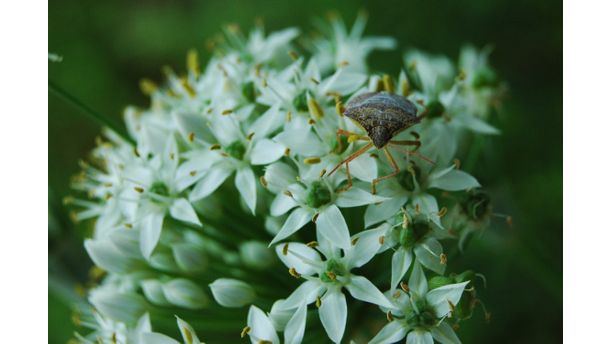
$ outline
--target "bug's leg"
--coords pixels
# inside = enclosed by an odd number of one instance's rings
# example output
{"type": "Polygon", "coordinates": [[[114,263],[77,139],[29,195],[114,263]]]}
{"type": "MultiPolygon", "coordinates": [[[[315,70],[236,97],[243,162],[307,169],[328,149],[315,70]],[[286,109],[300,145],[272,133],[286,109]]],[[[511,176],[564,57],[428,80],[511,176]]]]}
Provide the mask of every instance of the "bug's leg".
{"type": "Polygon", "coordinates": [[[334,167],[334,169],[328,173],[328,175],[332,175],[340,166],[353,160],[360,155],[364,153],[374,145],[371,142],[369,143],[350,155],[344,160],[334,167]]]}
{"type": "Polygon", "coordinates": [[[350,173],[349,165],[349,161],[347,161],[343,164],[345,164],[347,176],[347,185],[337,190],[337,192],[342,192],[346,191],[352,187],[352,177],[350,173]]]}
{"type": "Polygon", "coordinates": [[[381,177],[372,180],[372,194],[376,194],[376,184],[381,181],[387,179],[391,178],[399,174],[400,170],[397,164],[392,155],[389,151],[387,147],[384,147],[383,150],[385,155],[391,164],[393,168],[393,172],[391,174],[381,177]]]}
{"type": "Polygon", "coordinates": [[[392,145],[389,146],[396,149],[397,149],[403,152],[409,154],[407,155],[415,156],[433,165],[437,164],[434,161],[427,157],[421,154],[415,150],[408,150],[402,149],[396,146],[392,145]]]}
{"type": "Polygon", "coordinates": [[[369,139],[365,136],[359,135],[350,131],[349,131],[342,129],[338,129],[336,133],[337,144],[336,148],[336,152],[338,153],[343,151],[345,147],[342,147],[342,144],[341,137],[344,136],[348,138],[348,143],[350,143],[356,140],[367,140],[369,139]]]}
{"type": "Polygon", "coordinates": [[[404,146],[408,145],[409,146],[416,146],[414,149],[415,152],[421,145],[421,144],[420,140],[391,140],[389,143],[393,145],[397,145],[404,146]]]}

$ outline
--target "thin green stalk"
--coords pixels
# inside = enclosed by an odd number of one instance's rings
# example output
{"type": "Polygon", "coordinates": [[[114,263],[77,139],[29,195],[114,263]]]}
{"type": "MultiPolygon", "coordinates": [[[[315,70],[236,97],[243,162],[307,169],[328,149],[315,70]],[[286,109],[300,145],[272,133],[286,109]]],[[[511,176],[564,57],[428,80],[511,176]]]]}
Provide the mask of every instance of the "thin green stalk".
{"type": "Polygon", "coordinates": [[[49,90],[53,93],[60,98],[64,100],[72,105],[83,113],[87,115],[94,120],[100,124],[104,126],[108,127],[119,135],[124,139],[129,142],[133,144],[135,143],[127,134],[124,129],[106,117],[97,112],[79,100],[51,81],[48,82],[49,90]]]}

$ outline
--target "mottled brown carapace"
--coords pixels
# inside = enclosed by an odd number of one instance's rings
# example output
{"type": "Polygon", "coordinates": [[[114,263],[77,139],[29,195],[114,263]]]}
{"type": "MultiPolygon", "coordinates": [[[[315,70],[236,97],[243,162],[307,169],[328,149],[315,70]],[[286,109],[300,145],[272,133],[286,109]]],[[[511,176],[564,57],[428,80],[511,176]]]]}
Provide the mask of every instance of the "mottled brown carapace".
{"type": "Polygon", "coordinates": [[[409,154],[416,154],[416,150],[421,145],[417,133],[411,133],[415,136],[415,140],[392,140],[394,136],[418,123],[424,115],[417,116],[417,109],[415,105],[404,97],[385,91],[380,92],[370,92],[362,94],[352,99],[347,105],[343,114],[354,121],[367,132],[368,136],[360,135],[340,128],[337,132],[337,139],[340,144],[341,135],[348,137],[350,142],[358,140],[369,141],[366,145],[350,155],[336,166],[330,173],[330,176],[344,164],[346,168],[348,180],[347,189],[353,186],[349,168],[350,162],[373,147],[382,150],[394,169],[391,174],[372,180],[372,193],[376,193],[376,184],[382,180],[388,179],[398,174],[400,169],[388,149],[387,145],[416,146],[414,150],[408,151],[409,154]]]}

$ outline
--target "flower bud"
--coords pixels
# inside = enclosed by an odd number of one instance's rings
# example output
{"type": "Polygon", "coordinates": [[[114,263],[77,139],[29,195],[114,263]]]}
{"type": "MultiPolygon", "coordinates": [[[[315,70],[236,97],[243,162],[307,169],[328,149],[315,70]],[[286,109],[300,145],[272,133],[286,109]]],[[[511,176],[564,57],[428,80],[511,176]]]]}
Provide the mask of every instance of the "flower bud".
{"type": "Polygon", "coordinates": [[[468,281],[472,281],[475,277],[475,272],[471,270],[467,270],[455,276],[455,283],[460,283],[468,281]]]}
{"type": "Polygon", "coordinates": [[[150,258],[150,265],[157,269],[164,271],[175,272],[181,271],[180,270],[172,255],[165,253],[154,253],[150,258]]]}
{"type": "Polygon", "coordinates": [[[244,282],[238,280],[226,278],[219,278],[209,285],[215,300],[218,303],[222,306],[232,308],[236,308],[245,306],[251,303],[255,300],[256,296],[255,292],[251,286],[244,282]]]}
{"type": "Polygon", "coordinates": [[[132,323],[137,321],[146,311],[146,302],[142,296],[133,292],[123,292],[111,287],[105,287],[93,290],[90,294],[89,299],[90,303],[100,312],[104,315],[109,317],[114,320],[124,322],[132,323]]]}
{"type": "Polygon", "coordinates": [[[200,287],[192,281],[184,278],[177,278],[165,283],[162,287],[164,295],[169,302],[173,305],[190,309],[200,309],[206,306],[209,300],[208,297],[200,287]]]}
{"type": "Polygon", "coordinates": [[[125,255],[120,251],[116,247],[110,240],[93,240],[89,239],[85,241],[85,248],[89,255],[96,265],[107,271],[120,274],[132,271],[139,266],[139,261],[125,255]]]}
{"type": "Polygon", "coordinates": [[[442,276],[435,276],[428,280],[428,286],[429,290],[431,290],[447,285],[455,283],[454,279],[450,277],[442,276]]]}
{"type": "Polygon", "coordinates": [[[164,295],[162,285],[160,281],[153,279],[149,279],[141,281],[141,286],[144,294],[147,299],[152,303],[159,306],[167,306],[171,304],[164,295]]]}
{"type": "Polygon", "coordinates": [[[239,249],[240,251],[240,256],[243,263],[247,266],[260,269],[264,269],[268,267],[273,263],[275,258],[272,251],[266,243],[255,241],[250,241],[242,243],[239,249]]]}
{"type": "Polygon", "coordinates": [[[208,260],[206,255],[203,249],[195,245],[187,243],[182,243],[178,244],[172,245],[172,250],[174,258],[178,267],[182,270],[186,272],[200,272],[206,269],[208,260]]]}

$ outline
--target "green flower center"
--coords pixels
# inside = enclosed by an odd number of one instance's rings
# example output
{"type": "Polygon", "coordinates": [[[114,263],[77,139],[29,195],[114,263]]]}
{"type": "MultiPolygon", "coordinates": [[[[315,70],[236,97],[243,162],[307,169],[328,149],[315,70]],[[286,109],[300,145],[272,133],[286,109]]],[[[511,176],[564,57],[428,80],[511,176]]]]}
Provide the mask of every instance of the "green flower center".
{"type": "Polygon", "coordinates": [[[427,329],[437,324],[437,318],[432,308],[423,300],[420,300],[416,302],[418,307],[419,311],[412,309],[405,310],[406,321],[409,326],[413,327],[418,327],[427,329]]]}
{"type": "Polygon", "coordinates": [[[254,102],[256,98],[256,91],[255,84],[253,81],[249,81],[245,83],[243,83],[241,91],[243,96],[250,102],[254,102]]]}
{"type": "Polygon", "coordinates": [[[164,196],[168,196],[169,194],[169,190],[167,186],[162,182],[158,181],[154,183],[153,183],[149,189],[149,192],[159,195],[164,196]]]}
{"type": "Polygon", "coordinates": [[[406,229],[401,227],[395,230],[395,237],[398,242],[402,246],[406,248],[410,248],[414,246],[419,241],[424,238],[431,229],[430,224],[427,218],[423,215],[419,215],[414,217],[412,221],[406,229]]]}
{"type": "Polygon", "coordinates": [[[294,107],[299,111],[304,112],[308,111],[308,107],[307,98],[308,90],[304,90],[298,94],[293,100],[292,102],[294,107]]]}
{"type": "Polygon", "coordinates": [[[226,147],[225,148],[226,153],[228,154],[232,157],[238,160],[242,160],[246,151],[246,150],[245,146],[238,140],[233,142],[226,147]]]}
{"type": "Polygon", "coordinates": [[[494,70],[488,67],[482,67],[475,71],[474,77],[472,81],[472,87],[478,89],[486,87],[494,87],[498,85],[498,79],[497,75],[494,70]]]}
{"type": "Polygon", "coordinates": [[[483,219],[489,210],[490,202],[490,197],[486,193],[479,191],[470,194],[466,201],[462,203],[462,207],[463,211],[467,214],[470,219],[477,221],[483,219]]]}
{"type": "Polygon", "coordinates": [[[398,177],[399,184],[403,187],[409,191],[414,191],[416,187],[416,183],[421,179],[421,169],[417,166],[413,166],[408,170],[401,171],[398,177]]]}
{"type": "Polygon", "coordinates": [[[342,276],[346,274],[346,270],[343,265],[336,261],[332,259],[327,261],[326,267],[324,271],[320,273],[320,279],[327,283],[331,283],[336,282],[336,278],[339,276],[342,276]]]}
{"type": "Polygon", "coordinates": [[[318,208],[324,205],[329,203],[331,201],[332,197],[331,193],[328,187],[324,183],[320,181],[316,181],[309,186],[307,190],[306,203],[309,207],[314,208],[318,208]]]}
{"type": "Polygon", "coordinates": [[[440,101],[436,99],[429,102],[426,107],[429,112],[428,112],[427,116],[431,118],[436,118],[442,116],[442,114],[446,111],[445,107],[440,101]]]}

